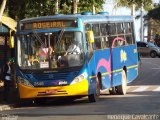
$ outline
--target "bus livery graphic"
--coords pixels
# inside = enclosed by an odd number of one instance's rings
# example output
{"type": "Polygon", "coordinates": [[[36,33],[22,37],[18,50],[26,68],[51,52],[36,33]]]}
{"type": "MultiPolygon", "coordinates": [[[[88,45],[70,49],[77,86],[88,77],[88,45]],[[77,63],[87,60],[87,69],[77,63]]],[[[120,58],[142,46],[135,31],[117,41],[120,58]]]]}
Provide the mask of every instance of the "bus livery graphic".
{"type": "Polygon", "coordinates": [[[138,75],[138,58],[137,47],[135,43],[134,27],[133,18],[130,16],[115,16],[103,15],[97,14],[99,15],[60,15],[39,17],[26,19],[19,21],[17,28],[16,47],[16,71],[19,93],[21,99],[34,99],[35,103],[42,103],[50,97],[70,97],[73,99],[79,98],[84,96],[88,96],[88,99],[91,103],[97,101],[100,95],[100,90],[108,89],[111,94],[126,94],[127,83],[132,82],[138,75]]]}

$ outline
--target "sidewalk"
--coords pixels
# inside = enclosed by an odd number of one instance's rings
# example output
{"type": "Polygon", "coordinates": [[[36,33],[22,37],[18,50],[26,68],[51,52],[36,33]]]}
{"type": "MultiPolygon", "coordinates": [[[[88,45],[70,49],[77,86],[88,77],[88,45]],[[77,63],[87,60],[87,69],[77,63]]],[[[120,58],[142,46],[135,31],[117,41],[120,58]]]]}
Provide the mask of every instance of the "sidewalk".
{"type": "Polygon", "coordinates": [[[18,94],[18,90],[15,88],[11,88],[10,94],[8,96],[8,101],[7,102],[3,101],[3,86],[0,86],[0,111],[9,110],[11,109],[18,103],[19,99],[18,94]]]}

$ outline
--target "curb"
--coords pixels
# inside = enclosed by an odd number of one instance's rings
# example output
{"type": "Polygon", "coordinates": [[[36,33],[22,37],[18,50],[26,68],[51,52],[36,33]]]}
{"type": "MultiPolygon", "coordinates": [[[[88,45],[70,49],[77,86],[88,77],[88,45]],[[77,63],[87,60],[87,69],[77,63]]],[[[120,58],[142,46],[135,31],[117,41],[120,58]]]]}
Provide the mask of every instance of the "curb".
{"type": "Polygon", "coordinates": [[[0,107],[0,111],[11,110],[13,107],[13,105],[1,105],[0,107]]]}

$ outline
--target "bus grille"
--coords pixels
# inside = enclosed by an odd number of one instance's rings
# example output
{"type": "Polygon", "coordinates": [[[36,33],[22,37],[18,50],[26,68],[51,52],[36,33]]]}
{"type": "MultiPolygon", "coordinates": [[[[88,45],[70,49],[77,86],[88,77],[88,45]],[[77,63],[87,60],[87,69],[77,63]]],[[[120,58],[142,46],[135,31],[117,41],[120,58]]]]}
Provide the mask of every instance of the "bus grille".
{"type": "Polygon", "coordinates": [[[67,95],[68,94],[67,91],[57,91],[54,93],[50,93],[42,92],[38,92],[37,96],[43,96],[56,95],[67,95]]]}
{"type": "Polygon", "coordinates": [[[46,79],[46,81],[50,80],[54,81],[55,80],[65,80],[69,77],[71,79],[72,79],[77,76],[78,72],[77,70],[76,72],[72,72],[68,73],[69,72],[63,73],[46,73],[36,74],[32,74],[34,78],[35,78],[39,81],[45,81],[46,79]]]}

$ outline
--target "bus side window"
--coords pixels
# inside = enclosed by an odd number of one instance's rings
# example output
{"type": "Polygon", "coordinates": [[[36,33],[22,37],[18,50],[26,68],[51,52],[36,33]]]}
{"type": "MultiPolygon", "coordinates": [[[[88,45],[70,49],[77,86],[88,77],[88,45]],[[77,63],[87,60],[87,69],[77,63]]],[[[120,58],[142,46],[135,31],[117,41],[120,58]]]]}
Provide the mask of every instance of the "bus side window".
{"type": "Polygon", "coordinates": [[[123,23],[117,23],[117,34],[123,35],[124,33],[123,23]]]}
{"type": "Polygon", "coordinates": [[[132,23],[124,23],[125,31],[125,37],[128,44],[132,44],[133,42],[133,37],[132,34],[133,36],[132,32],[132,28],[133,28],[131,24],[132,23]]]}
{"type": "Polygon", "coordinates": [[[101,44],[103,49],[108,48],[109,48],[109,44],[108,37],[102,37],[101,40],[101,44]]]}
{"type": "Polygon", "coordinates": [[[94,41],[95,45],[95,48],[96,50],[101,49],[101,42],[100,38],[95,38],[95,43],[94,41]]]}
{"type": "Polygon", "coordinates": [[[109,23],[109,34],[112,35],[112,36],[117,34],[116,31],[116,24],[115,23],[111,23],[110,25],[109,23]]]}
{"type": "Polygon", "coordinates": [[[109,33],[108,32],[107,30],[108,30],[107,26],[108,28],[107,24],[102,23],[101,25],[100,23],[101,36],[105,36],[109,33]]]}
{"type": "Polygon", "coordinates": [[[85,27],[86,32],[87,31],[91,30],[91,24],[86,24],[85,27]]]}
{"type": "MultiPolygon", "coordinates": [[[[108,36],[109,46],[112,47],[112,43],[115,38],[117,37],[116,28],[116,24],[115,23],[111,23],[109,24],[108,25],[108,36]]],[[[116,47],[115,45],[114,47],[116,47]]]]}
{"type": "MultiPolygon", "coordinates": [[[[86,36],[86,42],[87,40],[86,44],[87,42],[88,55],[88,61],[89,61],[93,54],[93,50],[94,46],[93,48],[94,44],[95,43],[90,43],[88,39],[87,38],[86,36]]],[[[87,32],[86,35],[87,37],[87,32]]]]}
{"type": "Polygon", "coordinates": [[[109,44],[108,37],[109,33],[108,35],[109,31],[109,29],[108,24],[104,23],[102,23],[100,24],[100,28],[101,32],[100,30],[101,34],[100,38],[101,42],[101,48],[106,49],[104,48],[109,48],[109,44]]]}
{"type": "Polygon", "coordinates": [[[95,37],[100,35],[100,33],[99,24],[93,24],[92,27],[93,32],[95,37]]]}

